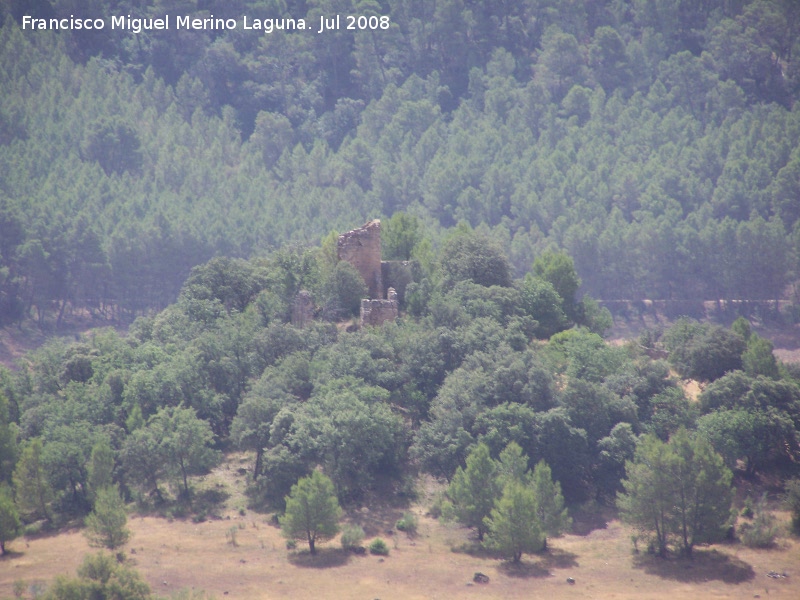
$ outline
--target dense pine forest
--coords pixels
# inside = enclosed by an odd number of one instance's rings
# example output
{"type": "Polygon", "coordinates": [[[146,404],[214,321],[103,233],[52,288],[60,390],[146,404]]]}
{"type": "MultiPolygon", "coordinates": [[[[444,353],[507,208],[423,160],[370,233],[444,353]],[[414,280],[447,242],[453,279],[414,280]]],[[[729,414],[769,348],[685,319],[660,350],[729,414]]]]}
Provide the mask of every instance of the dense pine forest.
{"type": "Polygon", "coordinates": [[[537,0],[494,2],[472,0],[148,1],[97,0],[90,2],[4,0],[0,8],[0,319],[7,324],[31,317],[50,328],[76,310],[123,322],[174,301],[191,268],[216,256],[268,256],[284,244],[317,245],[326,234],[402,210],[417,217],[435,248],[454,225],[464,222],[497,242],[511,260],[514,276],[522,276],[541,252],[563,250],[573,258],[584,291],[602,300],[639,299],[767,301],[788,298],[797,273],[800,207],[800,121],[794,104],[800,92],[800,6],[791,0],[537,0]],[[237,29],[153,31],[21,30],[23,18],[161,17],[166,14],[238,19],[237,29]],[[246,31],[241,19],[306,18],[313,29],[321,17],[336,14],[388,16],[389,27],[356,31],[246,31]]]}

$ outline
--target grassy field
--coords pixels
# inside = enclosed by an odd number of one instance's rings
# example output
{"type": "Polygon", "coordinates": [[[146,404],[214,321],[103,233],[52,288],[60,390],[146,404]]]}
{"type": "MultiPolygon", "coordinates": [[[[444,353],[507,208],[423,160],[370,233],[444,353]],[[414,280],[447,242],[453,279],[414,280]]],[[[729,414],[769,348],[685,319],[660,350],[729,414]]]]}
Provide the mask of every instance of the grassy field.
{"type": "MultiPolygon", "coordinates": [[[[348,520],[363,525],[368,539],[381,536],[389,545],[390,555],[385,558],[343,552],[335,540],[321,546],[317,557],[299,549],[291,553],[268,515],[241,510],[244,479],[231,467],[208,478],[207,484],[229,488],[231,493],[217,517],[201,523],[155,517],[131,517],[129,523],[133,536],[125,551],[156,593],[166,597],[183,588],[204,590],[218,599],[250,599],[296,598],[333,599],[431,599],[470,598],[493,599],[542,598],[552,599],[663,598],[800,598],[800,539],[783,537],[774,550],[751,550],[737,543],[697,549],[694,560],[673,559],[664,560],[632,552],[631,531],[611,517],[576,518],[575,533],[550,541],[547,554],[525,557],[521,566],[513,567],[480,551],[465,528],[443,524],[424,515],[423,505],[412,508],[419,518],[419,533],[413,538],[392,529],[403,510],[391,507],[363,508],[348,513],[348,520]],[[489,576],[489,584],[472,583],[473,574],[479,571],[489,576]],[[789,574],[777,580],[766,576],[769,571],[789,574]],[[236,545],[231,544],[231,531],[235,532],[236,545]]],[[[78,530],[32,539],[19,539],[9,544],[10,555],[0,559],[0,598],[12,598],[14,581],[45,584],[60,573],[74,574],[84,555],[92,550],[78,530]]]]}

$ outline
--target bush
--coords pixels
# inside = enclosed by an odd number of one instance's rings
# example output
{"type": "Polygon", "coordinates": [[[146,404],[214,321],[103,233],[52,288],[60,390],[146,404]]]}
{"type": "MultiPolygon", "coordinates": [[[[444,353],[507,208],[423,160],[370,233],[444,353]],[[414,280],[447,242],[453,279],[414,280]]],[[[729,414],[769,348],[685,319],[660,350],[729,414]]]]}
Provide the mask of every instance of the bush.
{"type": "Polygon", "coordinates": [[[372,541],[369,547],[370,553],[374,555],[378,555],[387,556],[389,553],[389,549],[386,543],[381,538],[377,538],[372,541]]]}
{"type": "Polygon", "coordinates": [[[444,493],[438,493],[435,497],[433,502],[428,512],[429,516],[436,519],[442,518],[444,521],[453,519],[453,507],[452,502],[448,499],[444,493]]]}
{"type": "Polygon", "coordinates": [[[800,533],[800,479],[796,478],[786,481],[785,488],[785,492],[784,501],[791,513],[792,517],[792,526],[795,532],[800,533]]]}
{"type": "Polygon", "coordinates": [[[766,510],[764,497],[754,506],[754,516],[752,522],[742,524],[739,529],[739,534],[742,541],[746,546],[754,548],[764,548],[772,546],[780,530],[780,528],[775,517],[766,510]]]}
{"type": "Polygon", "coordinates": [[[417,530],[418,522],[417,518],[413,513],[409,512],[405,512],[401,518],[396,522],[396,528],[400,531],[402,531],[410,535],[416,534],[417,530]]]}
{"type": "Polygon", "coordinates": [[[225,535],[227,541],[231,546],[236,547],[238,546],[237,537],[237,526],[232,526],[227,530],[225,535]]]}
{"type": "Polygon", "coordinates": [[[363,528],[357,525],[348,525],[343,528],[341,538],[341,547],[346,550],[351,550],[356,548],[360,548],[364,539],[365,535],[363,528]]]}
{"type": "Polygon", "coordinates": [[[740,511],[740,515],[745,518],[750,519],[754,518],[754,513],[752,500],[750,497],[746,497],[742,510],[740,511]]]}

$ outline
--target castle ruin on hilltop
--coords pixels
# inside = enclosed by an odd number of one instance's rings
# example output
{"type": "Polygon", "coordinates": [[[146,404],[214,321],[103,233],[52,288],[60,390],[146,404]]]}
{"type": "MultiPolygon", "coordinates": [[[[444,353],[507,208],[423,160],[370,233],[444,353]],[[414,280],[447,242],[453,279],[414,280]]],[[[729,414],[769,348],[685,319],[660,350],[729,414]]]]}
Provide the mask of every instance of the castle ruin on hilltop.
{"type": "MultiPolygon", "coordinates": [[[[337,258],[350,264],[358,271],[367,286],[369,297],[361,300],[360,311],[360,326],[378,326],[386,322],[394,321],[398,317],[400,303],[404,297],[406,286],[413,281],[411,262],[405,261],[383,261],[381,251],[381,220],[375,219],[358,228],[337,236],[337,258]]],[[[304,327],[314,319],[314,301],[308,291],[302,290],[295,298],[292,308],[291,323],[296,326],[304,327]]]]}
{"type": "Polygon", "coordinates": [[[412,280],[410,263],[403,261],[383,261],[381,253],[381,220],[375,219],[358,228],[338,236],[337,249],[338,258],[352,264],[363,278],[369,291],[369,298],[361,299],[360,316],[360,326],[378,326],[387,321],[393,321],[398,317],[399,303],[407,286],[412,280]]]}

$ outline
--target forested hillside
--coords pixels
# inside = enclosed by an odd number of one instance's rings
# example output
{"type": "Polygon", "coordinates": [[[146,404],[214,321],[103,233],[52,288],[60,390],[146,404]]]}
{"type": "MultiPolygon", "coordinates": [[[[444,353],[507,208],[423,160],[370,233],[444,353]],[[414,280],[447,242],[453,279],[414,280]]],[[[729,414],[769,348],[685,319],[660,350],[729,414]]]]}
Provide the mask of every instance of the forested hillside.
{"type": "Polygon", "coordinates": [[[43,326],[78,308],[123,321],[174,301],[191,267],[216,256],[265,256],[286,243],[317,244],[325,234],[401,210],[417,216],[436,247],[447,230],[463,220],[500,243],[520,277],[543,251],[562,249],[572,256],[586,291],[601,299],[779,300],[797,276],[800,204],[800,4],[792,0],[535,0],[496,2],[478,0],[154,1],[95,0],[91,2],[4,0],[0,12],[0,322],[12,323],[33,315],[43,326]],[[22,31],[22,17],[160,17],[168,13],[240,19],[237,29],[196,31],[22,31]],[[332,14],[389,16],[389,28],[358,31],[244,31],[241,18],[307,18],[311,28],[332,14]]]}
{"type": "MultiPolygon", "coordinates": [[[[193,491],[192,476],[205,473],[220,461],[220,450],[246,450],[251,505],[281,510],[292,485],[319,467],[331,478],[340,502],[355,506],[376,496],[412,499],[421,472],[456,482],[478,446],[487,460],[511,460],[518,476],[544,460],[569,504],[595,499],[612,504],[641,435],[652,446],[687,431],[720,454],[719,469],[738,469],[743,476],[795,471],[800,452],[800,370],[775,361],[770,342],[757,336],[742,317],[730,328],[681,320],[662,336],[652,332],[625,347],[607,345],[599,334],[611,319],[590,300],[574,301],[579,279],[565,254],[543,254],[523,280],[510,280],[510,265],[495,242],[463,227],[451,234],[406,292],[407,315],[393,323],[347,332],[329,320],[353,315],[348,303],[359,275],[347,262],[331,262],[325,250],[280,249],[271,259],[216,259],[193,269],[177,303],[151,317],[138,317],[124,338],[110,328],[95,330],[78,341],[56,340],[27,355],[16,372],[0,369],[0,497],[12,483],[16,508],[24,522],[58,526],[89,513],[100,489],[113,483],[143,510],[198,511],[204,502],[193,491]],[[312,289],[321,317],[301,328],[286,322],[297,288],[312,289]],[[698,401],[689,399],[670,369],[707,384],[698,401]],[[648,355],[662,352],[670,361],[654,360],[648,355]]],[[[413,217],[390,219],[395,234],[413,232],[413,217]]],[[[14,527],[0,531],[9,540],[17,535],[14,527]]],[[[449,496],[456,503],[461,495],[452,487],[449,496]]]]}

